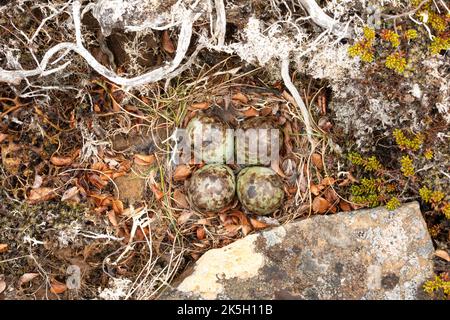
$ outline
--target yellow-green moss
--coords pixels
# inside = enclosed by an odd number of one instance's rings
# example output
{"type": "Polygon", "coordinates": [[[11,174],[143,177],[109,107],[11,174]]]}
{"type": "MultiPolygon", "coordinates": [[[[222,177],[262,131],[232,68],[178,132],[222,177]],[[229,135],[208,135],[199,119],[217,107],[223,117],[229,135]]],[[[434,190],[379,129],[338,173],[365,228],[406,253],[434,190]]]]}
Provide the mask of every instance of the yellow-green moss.
{"type": "Polygon", "coordinates": [[[400,43],[400,38],[399,34],[391,30],[390,30],[384,29],[386,30],[382,30],[381,34],[381,38],[386,41],[389,41],[394,48],[395,48],[399,47],[400,43]]]}
{"type": "Polygon", "coordinates": [[[420,9],[415,12],[416,18],[422,22],[424,26],[418,27],[412,23],[405,17],[405,23],[397,26],[394,30],[390,24],[384,24],[388,28],[383,29],[378,33],[379,37],[377,39],[377,32],[373,29],[366,26],[363,31],[363,37],[355,42],[355,44],[349,48],[348,52],[351,57],[358,57],[364,62],[370,63],[375,62],[384,63],[385,67],[392,70],[401,75],[405,74],[406,71],[414,72],[413,63],[421,59],[425,59],[428,53],[434,54],[438,54],[443,50],[450,50],[450,44],[449,30],[450,14],[446,14],[439,10],[434,2],[430,1],[424,4],[419,0],[417,1],[411,1],[411,5],[416,8],[421,5],[420,9]],[[386,52],[386,45],[383,45],[383,41],[390,43],[395,52],[386,52]],[[411,42],[416,39],[421,40],[411,42]]]}
{"type": "Polygon", "coordinates": [[[381,178],[362,178],[359,184],[355,184],[351,186],[350,190],[352,195],[351,200],[356,203],[370,207],[375,207],[381,205],[385,200],[388,196],[389,190],[396,190],[391,188],[389,184],[387,184],[385,180],[381,178]]]}
{"type": "Polygon", "coordinates": [[[385,65],[388,69],[394,70],[396,72],[400,74],[404,74],[407,64],[407,60],[398,52],[396,52],[391,54],[386,58],[385,65]]]}
{"type": "Polygon", "coordinates": [[[364,62],[370,63],[374,61],[374,56],[373,49],[365,43],[356,43],[356,44],[350,47],[348,51],[349,55],[353,58],[358,57],[364,62]]]}
{"type": "Polygon", "coordinates": [[[408,41],[413,40],[418,38],[418,34],[417,30],[413,29],[409,29],[405,32],[405,36],[408,41]]]}
{"type": "Polygon", "coordinates": [[[414,175],[415,174],[415,170],[412,159],[409,156],[405,155],[407,156],[403,156],[400,161],[401,165],[401,171],[405,177],[410,177],[414,175]]]}
{"type": "Polygon", "coordinates": [[[408,149],[414,151],[416,151],[420,149],[423,143],[424,139],[423,135],[419,133],[414,135],[412,138],[407,138],[403,132],[403,131],[399,129],[395,129],[393,132],[393,135],[398,146],[402,149],[408,149]]]}
{"type": "Polygon", "coordinates": [[[447,281],[443,279],[439,276],[435,276],[434,280],[432,280],[426,281],[423,287],[424,291],[431,295],[439,291],[443,291],[442,292],[448,299],[450,296],[450,281],[447,281]]]}
{"type": "Polygon", "coordinates": [[[381,163],[378,160],[375,156],[366,157],[366,158],[361,155],[361,154],[354,152],[350,153],[349,152],[348,159],[355,165],[357,165],[363,167],[365,171],[372,172],[382,169],[381,163]]]}
{"type": "Polygon", "coordinates": [[[439,191],[433,191],[431,195],[431,200],[432,202],[437,204],[438,203],[442,201],[445,196],[445,194],[443,192],[439,191]]]}
{"type": "Polygon", "coordinates": [[[401,204],[398,198],[394,197],[393,197],[386,203],[385,207],[390,211],[392,211],[398,208],[401,204]]]}
{"type": "Polygon", "coordinates": [[[351,58],[359,57],[363,61],[369,63],[374,61],[374,50],[373,46],[375,39],[375,34],[376,36],[375,30],[370,28],[366,26],[363,30],[364,38],[357,42],[347,50],[351,58]]]}
{"type": "Polygon", "coordinates": [[[423,186],[423,187],[419,189],[419,194],[422,199],[425,203],[429,203],[431,199],[432,194],[432,190],[425,186],[423,186]]]}
{"type": "Polygon", "coordinates": [[[442,211],[443,213],[447,219],[450,219],[450,203],[447,203],[443,206],[442,211]]]}
{"type": "Polygon", "coordinates": [[[430,160],[432,160],[434,156],[434,154],[432,150],[430,149],[426,149],[423,155],[424,155],[425,159],[430,160]]]}
{"type": "Polygon", "coordinates": [[[429,47],[430,52],[433,54],[438,54],[443,50],[450,50],[450,38],[445,39],[441,37],[437,36],[436,38],[435,36],[429,47]]]}
{"type": "Polygon", "coordinates": [[[444,16],[436,13],[432,11],[428,11],[428,15],[429,15],[428,19],[428,23],[429,23],[432,29],[439,33],[445,31],[447,26],[447,22],[444,16]]]}

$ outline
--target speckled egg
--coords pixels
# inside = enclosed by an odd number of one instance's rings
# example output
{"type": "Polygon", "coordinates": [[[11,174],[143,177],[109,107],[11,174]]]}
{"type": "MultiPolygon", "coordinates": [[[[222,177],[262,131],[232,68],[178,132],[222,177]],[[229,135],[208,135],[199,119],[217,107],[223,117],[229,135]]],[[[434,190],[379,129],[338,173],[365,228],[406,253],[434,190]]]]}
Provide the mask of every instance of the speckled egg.
{"type": "Polygon", "coordinates": [[[206,163],[228,163],[228,159],[232,159],[234,155],[234,136],[232,132],[227,134],[228,125],[216,117],[203,114],[200,114],[191,119],[186,128],[192,147],[194,147],[194,153],[198,160],[204,161],[206,163]],[[194,140],[196,135],[199,135],[202,148],[195,147],[194,140]]]}
{"type": "Polygon", "coordinates": [[[278,175],[271,169],[266,167],[259,167],[256,166],[245,168],[239,172],[237,179],[237,194],[240,201],[244,208],[251,213],[262,215],[266,215],[272,213],[280,207],[284,198],[284,194],[282,182],[278,175]]]}
{"type": "Polygon", "coordinates": [[[217,164],[211,164],[203,167],[194,173],[188,183],[188,198],[193,208],[201,212],[217,212],[231,204],[235,195],[235,178],[232,170],[228,166],[217,164]]]}
{"type": "Polygon", "coordinates": [[[275,156],[278,156],[279,151],[279,147],[272,144],[271,129],[279,130],[278,133],[278,146],[281,146],[282,140],[282,133],[279,129],[275,118],[271,117],[254,117],[244,120],[238,129],[243,130],[237,132],[235,140],[235,149],[237,162],[240,164],[249,165],[269,165],[271,160],[271,152],[272,148],[275,156]],[[259,129],[266,129],[267,134],[263,135],[259,129]],[[261,149],[264,155],[259,154],[259,149],[261,149]],[[245,139],[243,133],[245,133],[245,139]]]}

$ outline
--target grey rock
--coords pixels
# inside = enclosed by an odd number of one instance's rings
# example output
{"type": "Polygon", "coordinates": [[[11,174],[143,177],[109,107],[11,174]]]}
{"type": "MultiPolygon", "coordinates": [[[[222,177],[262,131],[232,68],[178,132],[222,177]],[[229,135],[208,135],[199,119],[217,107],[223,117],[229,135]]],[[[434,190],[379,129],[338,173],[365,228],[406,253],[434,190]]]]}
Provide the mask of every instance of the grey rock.
{"type": "Polygon", "coordinates": [[[407,204],[396,210],[391,212],[383,208],[364,210],[325,216],[316,216],[248,236],[220,249],[214,249],[205,253],[190,270],[185,273],[172,288],[164,291],[162,299],[419,299],[424,298],[421,288],[423,282],[433,275],[432,257],[434,249],[418,204],[415,202],[407,204]]]}

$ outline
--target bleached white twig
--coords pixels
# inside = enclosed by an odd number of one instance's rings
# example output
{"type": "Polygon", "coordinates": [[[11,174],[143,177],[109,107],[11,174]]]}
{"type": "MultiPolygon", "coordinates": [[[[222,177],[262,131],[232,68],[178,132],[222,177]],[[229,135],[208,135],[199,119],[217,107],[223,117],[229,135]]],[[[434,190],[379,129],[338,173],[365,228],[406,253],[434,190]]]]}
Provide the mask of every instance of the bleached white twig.
{"type": "Polygon", "coordinates": [[[434,37],[430,29],[427,24],[421,22],[415,19],[414,19],[412,15],[409,15],[409,18],[414,22],[419,25],[425,26],[424,27],[427,31],[428,35],[431,41],[432,40],[433,42],[434,37]]]}
{"type": "Polygon", "coordinates": [[[217,45],[219,46],[223,46],[225,41],[226,25],[226,15],[224,1],[222,0],[215,0],[216,16],[214,34],[217,40],[217,45]]]}
{"type": "Polygon", "coordinates": [[[82,231],[77,234],[86,238],[95,239],[104,239],[114,241],[122,241],[123,239],[122,237],[118,238],[120,237],[111,236],[113,235],[95,233],[91,231],[82,231]]]}
{"type": "Polygon", "coordinates": [[[63,7],[59,10],[55,10],[55,12],[51,15],[43,19],[38,27],[30,39],[29,37],[29,43],[32,43],[34,39],[40,32],[43,27],[46,23],[47,21],[52,19],[56,16],[58,15],[65,10],[70,3],[67,3],[63,5],[63,7]]]}
{"type": "Polygon", "coordinates": [[[86,48],[82,45],[81,24],[80,13],[81,5],[80,1],[75,0],[72,5],[76,39],[76,43],[67,42],[56,45],[47,51],[38,67],[33,70],[16,70],[12,71],[0,69],[0,82],[5,82],[17,84],[22,80],[26,78],[39,75],[41,76],[58,71],[67,66],[67,64],[52,70],[45,71],[47,65],[52,57],[58,52],[62,50],[73,51],[80,55],[95,71],[115,84],[131,87],[135,87],[163,79],[180,65],[186,54],[191,40],[193,23],[200,17],[201,13],[193,13],[181,23],[181,28],[178,41],[176,55],[172,61],[161,67],[139,76],[131,78],[127,78],[121,77],[98,62],[86,48]]]}
{"type": "Polygon", "coordinates": [[[449,8],[445,3],[443,0],[440,0],[440,2],[445,9],[446,9],[448,13],[450,13],[450,9],[449,8]]]}
{"type": "Polygon", "coordinates": [[[281,59],[281,72],[282,78],[286,87],[294,99],[297,105],[300,110],[305,126],[308,140],[312,147],[313,151],[315,147],[315,143],[313,139],[313,132],[309,112],[300,95],[294,84],[292,83],[291,78],[289,72],[289,57],[285,57],[281,59]]]}
{"type": "Polygon", "coordinates": [[[308,13],[313,22],[319,26],[326,29],[330,29],[332,32],[334,34],[341,37],[349,37],[350,35],[347,29],[343,28],[340,23],[335,20],[326,14],[318,4],[315,0],[299,0],[299,2],[304,8],[308,13]]]}

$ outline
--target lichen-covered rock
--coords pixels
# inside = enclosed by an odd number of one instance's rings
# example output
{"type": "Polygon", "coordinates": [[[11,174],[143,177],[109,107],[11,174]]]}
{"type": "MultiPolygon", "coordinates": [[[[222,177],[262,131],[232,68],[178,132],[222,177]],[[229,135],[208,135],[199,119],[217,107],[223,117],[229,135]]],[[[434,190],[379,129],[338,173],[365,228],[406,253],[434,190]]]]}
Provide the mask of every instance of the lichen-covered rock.
{"type": "Polygon", "coordinates": [[[188,183],[188,197],[189,201],[194,208],[202,212],[217,212],[229,205],[233,200],[235,193],[235,180],[233,172],[228,166],[216,164],[211,164],[203,167],[194,173],[188,183]]]}
{"type": "Polygon", "coordinates": [[[383,208],[371,209],[325,216],[317,216],[249,236],[223,248],[207,251],[197,262],[175,285],[175,289],[166,291],[162,298],[183,299],[372,299],[422,299],[421,284],[434,273],[431,259],[434,249],[424,221],[417,203],[409,203],[394,211],[390,212],[383,208]]]}
{"type": "Polygon", "coordinates": [[[237,187],[236,187],[239,200],[246,210],[252,213],[263,215],[272,213],[279,208],[282,203],[284,196],[282,181],[276,173],[269,168],[263,167],[250,167],[242,169],[237,178],[237,187]]]}

